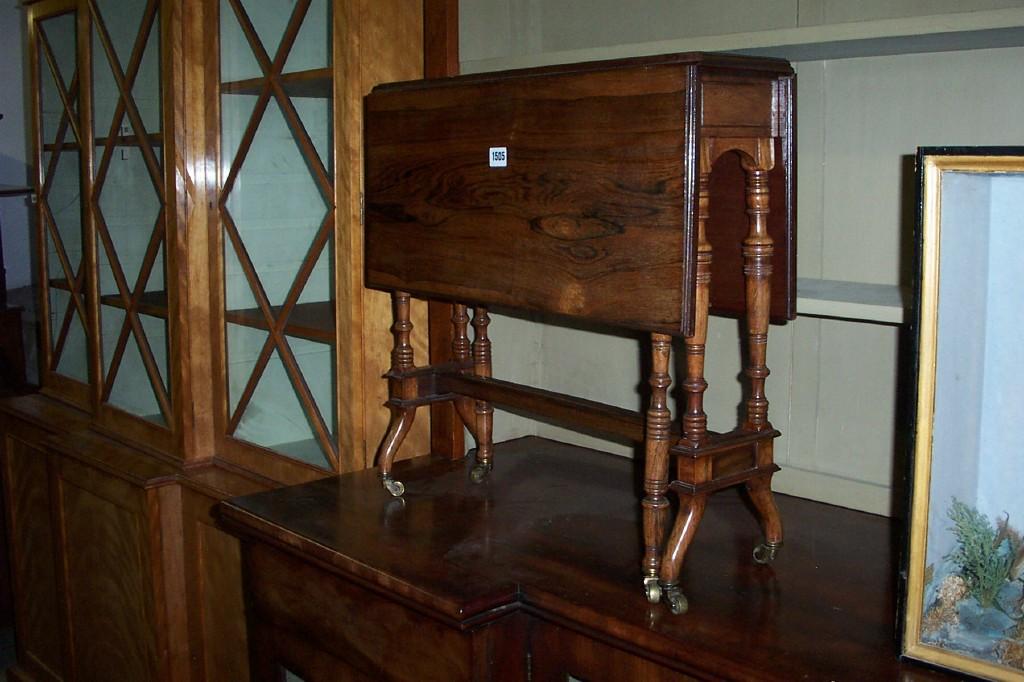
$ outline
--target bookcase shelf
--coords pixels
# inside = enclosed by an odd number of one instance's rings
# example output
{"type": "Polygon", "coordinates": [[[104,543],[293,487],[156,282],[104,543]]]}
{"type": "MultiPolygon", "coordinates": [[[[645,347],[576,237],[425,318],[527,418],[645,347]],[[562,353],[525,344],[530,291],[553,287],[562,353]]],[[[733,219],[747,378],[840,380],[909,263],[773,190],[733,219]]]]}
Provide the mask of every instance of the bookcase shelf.
{"type": "MultiPolygon", "coordinates": [[[[330,98],[332,94],[332,77],[330,68],[320,68],[282,74],[279,79],[287,95],[292,97],[330,98]]],[[[221,94],[257,95],[261,93],[266,83],[267,79],[262,77],[225,82],[221,84],[221,94]]]]}
{"type": "MultiPolygon", "coordinates": [[[[333,301],[317,301],[296,304],[292,310],[285,327],[285,334],[309,340],[333,345],[335,341],[335,305],[333,301]]],[[[247,309],[226,310],[225,317],[227,322],[257,329],[268,330],[263,314],[256,307],[247,309]]],[[[275,316],[280,313],[282,306],[272,306],[271,309],[275,316]]]]}
{"type": "MultiPolygon", "coordinates": [[[[162,290],[144,292],[137,307],[137,311],[142,314],[163,319],[167,318],[168,311],[167,304],[167,292],[162,290]]],[[[119,294],[107,294],[100,296],[100,302],[104,305],[121,309],[123,310],[125,307],[119,294]]]]}

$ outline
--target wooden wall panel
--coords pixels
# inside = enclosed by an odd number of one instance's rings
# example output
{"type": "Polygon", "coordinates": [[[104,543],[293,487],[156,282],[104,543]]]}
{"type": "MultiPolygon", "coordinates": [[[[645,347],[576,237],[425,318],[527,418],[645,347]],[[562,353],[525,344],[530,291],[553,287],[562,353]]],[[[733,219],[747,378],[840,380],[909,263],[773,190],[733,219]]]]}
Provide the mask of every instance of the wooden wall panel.
{"type": "Polygon", "coordinates": [[[70,643],[79,680],[102,682],[113,680],[129,680],[140,682],[157,678],[153,608],[149,598],[151,592],[146,577],[149,559],[145,537],[145,524],[137,509],[127,508],[65,480],[60,485],[62,520],[66,544],[65,570],[69,601],[69,617],[70,643]]]}
{"type": "Polygon", "coordinates": [[[47,468],[47,457],[42,450],[7,434],[4,440],[4,470],[7,505],[12,584],[15,594],[17,641],[21,666],[27,673],[35,675],[40,679],[62,679],[63,667],[55,549],[51,523],[47,468]]]}

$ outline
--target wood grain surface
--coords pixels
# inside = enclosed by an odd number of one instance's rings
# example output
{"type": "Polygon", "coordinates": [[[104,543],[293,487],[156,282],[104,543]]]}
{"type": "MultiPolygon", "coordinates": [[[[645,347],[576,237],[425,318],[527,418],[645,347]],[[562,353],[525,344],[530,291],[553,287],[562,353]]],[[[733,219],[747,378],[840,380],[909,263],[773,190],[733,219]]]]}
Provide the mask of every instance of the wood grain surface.
{"type": "MultiPolygon", "coordinates": [[[[772,318],[780,322],[795,315],[792,132],[791,72],[785,62],[733,59],[704,55],[675,56],[572,65],[378,86],[366,99],[366,279],[368,286],[408,291],[427,298],[514,307],[675,334],[691,332],[696,260],[696,160],[700,136],[735,140],[776,137],[778,162],[769,179],[774,198],[771,223],[782,274],[772,299],[772,318]],[[489,164],[489,151],[505,150],[507,166],[489,164]]],[[[737,175],[727,168],[712,188],[712,242],[724,255],[712,285],[712,312],[739,315],[746,307],[739,247],[747,231],[742,170],[737,175]],[[716,204],[739,206],[716,214],[716,204]],[[739,191],[740,201],[731,202],[729,192],[739,191]]]]}
{"type": "Polygon", "coordinates": [[[50,523],[50,505],[46,455],[43,451],[5,433],[3,453],[4,463],[5,498],[8,502],[7,511],[12,581],[15,594],[17,638],[20,665],[27,671],[44,679],[59,679],[63,674],[60,615],[55,558],[55,540],[50,523]]]}
{"type": "Polygon", "coordinates": [[[684,122],[686,74],[679,66],[646,73],[629,69],[579,76],[556,75],[531,81],[510,81],[445,88],[440,91],[382,92],[367,99],[367,284],[473,303],[499,304],[636,326],[679,327],[682,304],[684,122]],[[488,167],[489,147],[507,147],[508,167],[488,167]],[[622,306],[626,297],[642,305],[622,306]]]}
{"type": "MultiPolygon", "coordinates": [[[[534,679],[611,679],[624,658],[633,658],[634,680],[646,669],[657,680],[665,669],[703,679],[814,680],[909,680],[950,679],[920,666],[898,661],[895,627],[896,554],[901,543],[891,520],[787,496],[777,496],[787,527],[787,542],[772,566],[756,565],[750,555],[761,534],[742,497],[726,492],[712,497],[680,578],[691,604],[688,614],[673,617],[664,605],[648,605],[637,585],[642,547],[639,520],[639,478],[633,461],[533,437],[497,444],[494,471],[483,485],[469,482],[468,465],[421,458],[397,464],[395,473],[407,484],[404,499],[395,499],[382,489],[373,470],[236,499],[222,506],[225,521],[249,543],[271,546],[312,567],[307,580],[341,581],[466,633],[506,617],[510,608],[558,626],[548,641],[544,627],[530,635],[539,660],[560,659],[556,671],[534,668],[534,679]],[[570,647],[563,657],[552,656],[562,645],[570,647]]],[[[279,624],[310,607],[302,600],[284,599],[285,592],[300,590],[292,571],[269,570],[253,577],[253,596],[279,624]]],[[[377,609],[358,601],[346,615],[372,630],[380,627],[377,609]]],[[[293,634],[331,652],[330,637],[309,633],[310,622],[296,617],[293,634]]],[[[455,655],[455,648],[431,655],[455,655]]],[[[269,549],[245,550],[263,556],[269,549]]],[[[376,646],[394,646],[385,637],[376,646]]]]}
{"type": "Polygon", "coordinates": [[[69,629],[77,679],[98,681],[115,679],[144,681],[157,678],[157,655],[150,587],[146,580],[148,558],[145,527],[137,510],[123,508],[92,492],[65,481],[61,486],[67,591],[75,598],[69,601],[69,629]]]}

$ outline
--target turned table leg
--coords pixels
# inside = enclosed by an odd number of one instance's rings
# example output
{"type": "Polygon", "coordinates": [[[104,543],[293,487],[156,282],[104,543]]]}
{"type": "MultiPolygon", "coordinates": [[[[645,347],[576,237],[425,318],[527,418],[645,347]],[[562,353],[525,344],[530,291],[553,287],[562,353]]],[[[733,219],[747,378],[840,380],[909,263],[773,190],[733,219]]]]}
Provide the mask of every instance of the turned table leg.
{"type": "Polygon", "coordinates": [[[744,371],[750,382],[750,395],[746,402],[746,412],[743,428],[753,431],[761,431],[770,428],[767,416],[768,402],[765,393],[765,381],[769,373],[766,362],[772,268],[773,241],[767,230],[767,217],[769,210],[768,172],[772,164],[766,164],[744,157],[743,164],[747,180],[746,192],[747,210],[749,218],[749,232],[743,243],[744,273],[746,285],[746,314],[748,341],[748,354],[746,366],[744,371]]]}
{"type": "MultiPolygon", "coordinates": [[[[759,143],[759,152],[755,158],[744,157],[743,164],[747,180],[746,197],[749,220],[749,232],[743,243],[744,271],[746,283],[746,297],[748,344],[748,359],[745,373],[750,381],[750,396],[746,403],[746,416],[742,428],[752,431],[763,431],[772,429],[768,417],[768,401],[765,394],[765,381],[769,373],[766,363],[772,269],[773,241],[767,230],[767,216],[769,212],[769,199],[768,174],[774,164],[769,141],[759,143]]],[[[771,562],[782,543],[782,525],[770,486],[771,472],[746,482],[746,489],[754,506],[765,534],[765,542],[754,549],[754,560],[760,563],[771,562]]],[[[760,469],[773,467],[771,441],[758,445],[757,465],[760,469]]]]}
{"type": "MultiPolygon", "coordinates": [[[[453,360],[459,363],[467,362],[471,357],[471,346],[468,334],[469,318],[466,305],[462,304],[452,304],[452,320],[453,330],[452,353],[453,360]]],[[[473,400],[463,396],[454,399],[456,411],[465,426],[469,431],[476,440],[476,419],[473,400]]]]}
{"type": "MultiPolygon", "coordinates": [[[[476,463],[471,472],[471,479],[477,482],[482,481],[493,467],[492,457],[493,453],[492,431],[493,421],[493,407],[489,401],[476,400],[474,404],[476,429],[473,433],[477,444],[476,463]]],[[[474,338],[472,344],[472,351],[474,374],[479,377],[491,377],[491,343],[488,337],[488,328],[490,321],[486,308],[482,306],[475,306],[472,323],[474,330],[474,338]]]]}
{"type": "MultiPolygon", "coordinates": [[[[391,470],[394,458],[414,420],[416,408],[389,405],[391,416],[388,428],[376,454],[376,460],[379,467],[383,485],[388,492],[397,497],[402,495],[405,489],[403,484],[392,477],[391,470]]],[[[391,357],[391,374],[396,375],[414,368],[414,351],[409,339],[413,327],[410,317],[410,293],[397,291],[392,294],[394,310],[394,322],[391,329],[394,339],[391,357]]]]}
{"type": "MultiPolygon", "coordinates": [[[[705,348],[706,344],[712,256],[712,247],[707,238],[707,225],[710,210],[709,181],[709,169],[702,169],[699,179],[698,232],[694,334],[684,339],[686,376],[682,384],[686,406],[682,419],[682,441],[691,447],[700,447],[707,440],[707,416],[704,410],[703,397],[708,385],[704,376],[705,348]]],[[[659,576],[664,598],[674,613],[684,613],[687,608],[687,601],[678,585],[678,578],[685,555],[702,517],[707,495],[681,496],[679,513],[665,549],[665,555],[661,563],[659,576]]]]}
{"type": "Polygon", "coordinates": [[[644,543],[645,549],[642,568],[647,599],[653,603],[660,601],[661,595],[658,579],[658,570],[661,560],[661,546],[666,533],[669,503],[666,493],[668,486],[668,455],[670,444],[671,415],[667,403],[668,387],[672,381],[668,372],[671,354],[671,337],[665,334],[651,333],[652,369],[649,381],[652,390],[646,423],[645,444],[645,467],[644,484],[645,496],[642,502],[644,543]]]}
{"type": "Polygon", "coordinates": [[[686,367],[686,376],[682,384],[686,406],[682,419],[682,438],[689,446],[698,447],[705,442],[707,434],[707,416],[704,410],[703,399],[708,385],[704,375],[705,352],[708,324],[708,315],[712,257],[712,247],[707,237],[707,227],[710,211],[709,173],[705,171],[699,177],[698,224],[698,239],[694,317],[694,334],[684,339],[686,367]]]}

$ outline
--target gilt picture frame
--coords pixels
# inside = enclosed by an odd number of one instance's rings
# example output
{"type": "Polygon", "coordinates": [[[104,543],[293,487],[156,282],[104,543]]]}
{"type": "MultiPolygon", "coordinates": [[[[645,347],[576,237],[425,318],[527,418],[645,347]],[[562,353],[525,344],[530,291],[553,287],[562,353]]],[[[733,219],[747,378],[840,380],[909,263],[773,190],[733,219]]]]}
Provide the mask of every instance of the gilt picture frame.
{"type": "Polygon", "coordinates": [[[1024,680],[1024,455],[1024,407],[1019,388],[1024,372],[1024,353],[1019,348],[1024,335],[1024,262],[1019,245],[1024,237],[1024,147],[928,147],[917,150],[918,189],[916,307],[912,329],[917,346],[912,451],[910,528],[902,608],[903,656],[988,679],[1024,680]]]}

